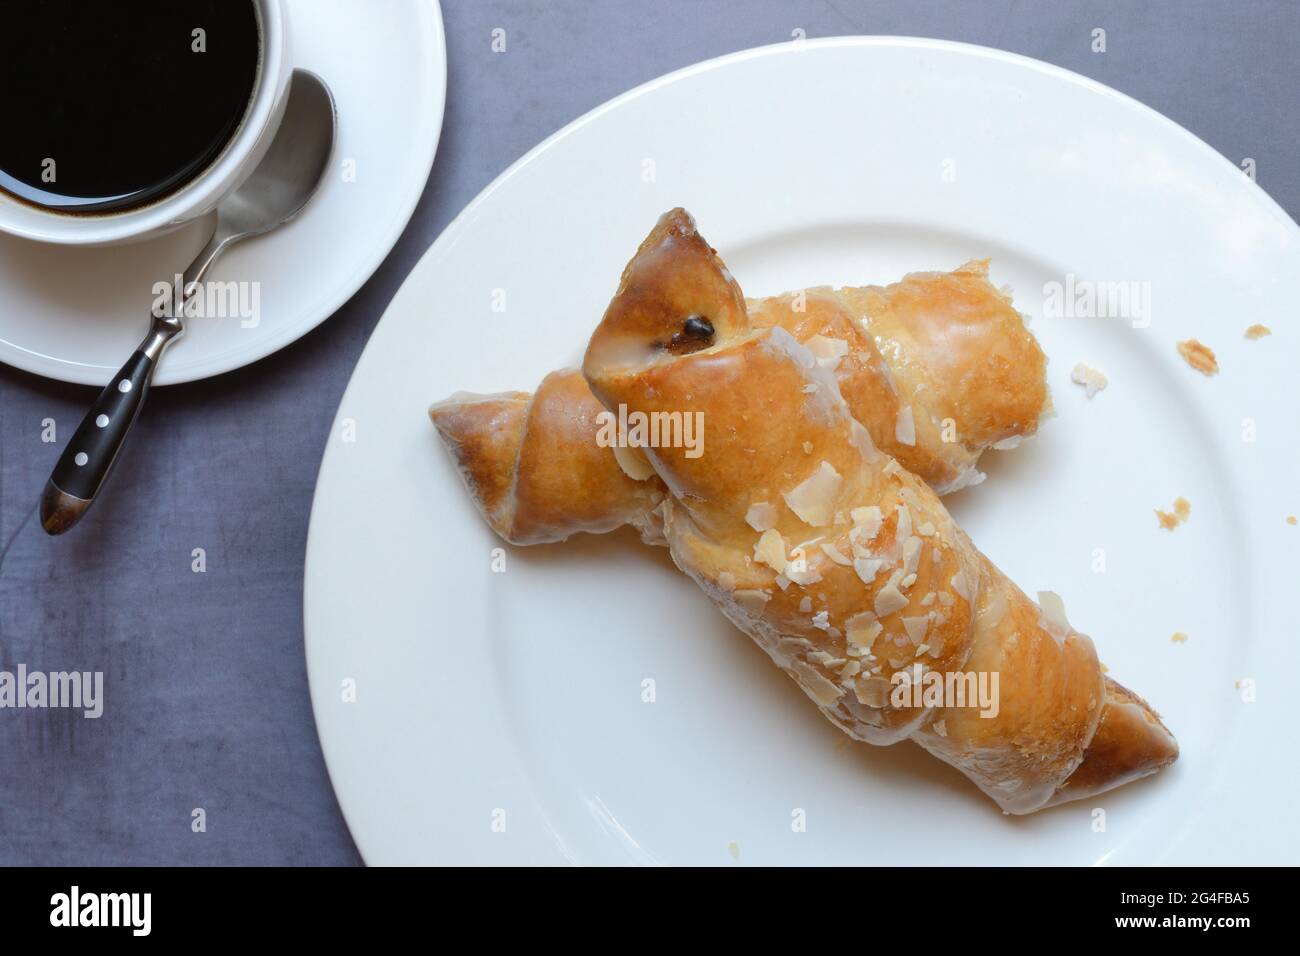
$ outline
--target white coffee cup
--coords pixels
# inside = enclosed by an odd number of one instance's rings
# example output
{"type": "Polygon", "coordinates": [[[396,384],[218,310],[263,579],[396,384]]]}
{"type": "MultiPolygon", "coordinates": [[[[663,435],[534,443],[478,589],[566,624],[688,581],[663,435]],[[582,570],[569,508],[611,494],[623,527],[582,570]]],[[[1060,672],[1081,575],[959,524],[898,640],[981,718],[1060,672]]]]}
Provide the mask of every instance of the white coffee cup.
{"type": "Polygon", "coordinates": [[[261,37],[261,59],[250,104],[242,123],[221,153],[201,172],[178,189],[140,207],[100,214],[66,213],[30,205],[0,190],[0,231],[31,240],[68,245],[112,245],[157,236],[204,216],[250,175],[269,147],[283,116],[292,69],[288,54],[288,23],[284,0],[252,0],[258,13],[261,37]]]}

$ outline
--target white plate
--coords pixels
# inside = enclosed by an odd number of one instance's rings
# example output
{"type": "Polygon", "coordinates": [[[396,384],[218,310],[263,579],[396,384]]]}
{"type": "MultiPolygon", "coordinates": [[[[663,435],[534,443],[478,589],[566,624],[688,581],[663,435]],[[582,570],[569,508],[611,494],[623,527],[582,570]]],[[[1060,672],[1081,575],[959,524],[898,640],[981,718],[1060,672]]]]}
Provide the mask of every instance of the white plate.
{"type": "Polygon", "coordinates": [[[1300,531],[1283,520],[1300,509],[1293,416],[1300,405],[1294,308],[1300,297],[1300,230],[1251,180],[1190,134],[1140,104],[1080,76],[1008,53],[930,40],[854,37],[764,48],[699,65],[643,86],[582,118],[521,159],[455,220],[413,272],[369,342],[342,402],[316,490],[306,563],[305,630],[314,708],[333,783],[357,844],[369,863],[733,862],[732,843],[741,863],[1131,863],[1294,861],[1296,831],[1274,824],[1292,813],[1297,646],[1292,605],[1300,531]],[[1110,670],[1160,709],[1182,744],[1181,762],[1153,780],[1027,818],[1006,818],[959,775],[913,748],[851,745],[665,559],[625,535],[508,552],[506,574],[490,570],[495,540],[476,514],[424,415],[426,404],[457,389],[532,388],[549,368],[576,361],[628,258],[662,210],[685,205],[751,295],[817,283],[867,283],[991,254],[994,281],[1012,285],[1047,352],[1058,412],[1036,441],[987,461],[990,481],[949,501],[974,540],[1028,591],[1060,591],[1076,626],[1093,635],[1110,670]],[[1152,323],[1145,329],[1117,319],[1044,317],[1045,284],[1065,279],[1149,282],[1152,323]],[[1223,373],[1206,379],[1180,361],[1174,343],[1192,335],[1217,349],[1223,373]],[[1068,377],[1080,359],[1105,370],[1112,385],[1090,403],[1068,377]],[[1182,495],[1193,505],[1189,524],[1161,531],[1152,512],[1182,495]],[[1253,322],[1272,326],[1273,337],[1249,343],[1242,333],[1253,322]],[[641,703],[642,679],[656,680],[657,703],[641,703]],[[1246,677],[1257,681],[1254,704],[1234,685],[1246,677]],[[806,811],[807,832],[791,832],[794,809],[806,811]],[[1243,419],[1253,419],[1257,441],[1243,441],[1243,419]],[[494,290],[504,290],[507,311],[493,312],[494,290]]]}
{"type": "MultiPolygon", "coordinates": [[[[335,95],[340,117],[333,172],[299,218],[266,237],[242,244],[223,255],[208,278],[216,282],[247,281],[245,303],[253,304],[252,288],[258,288],[257,318],[197,318],[188,322],[185,336],[169,349],[156,375],[154,384],[173,384],[213,376],[251,363],[293,342],[334,313],[373,273],[401,235],[427,182],[441,128],[446,88],[446,53],[438,0],[288,0],[291,62],[322,75],[335,95]]],[[[117,371],[147,331],[154,284],[181,272],[207,241],[211,223],[196,223],[159,239],[109,249],[56,247],[0,235],[0,361],[54,379],[102,386],[117,371]]]]}

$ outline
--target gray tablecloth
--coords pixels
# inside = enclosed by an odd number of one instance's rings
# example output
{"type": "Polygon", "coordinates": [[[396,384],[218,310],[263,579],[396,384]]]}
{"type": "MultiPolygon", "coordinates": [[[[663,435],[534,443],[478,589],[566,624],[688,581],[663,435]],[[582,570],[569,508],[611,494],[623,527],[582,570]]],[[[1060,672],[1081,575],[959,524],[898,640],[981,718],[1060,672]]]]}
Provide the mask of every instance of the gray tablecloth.
{"type": "Polygon", "coordinates": [[[353,300],[316,331],[262,363],[210,381],[156,391],[106,495],[84,526],[62,540],[47,540],[33,517],[34,503],[60,448],[41,441],[42,419],[54,418],[69,436],[94,392],[0,368],[0,669],[103,671],[106,684],[103,717],[93,721],[67,710],[0,710],[0,864],[344,864],[360,862],[330,788],[310,710],[302,647],[302,564],[313,485],[333,413],[365,341],[408,271],[457,211],[524,151],[591,107],[660,74],[724,53],[805,35],[888,34],[949,38],[1011,50],[1070,68],[1130,94],[1187,127],[1235,163],[1254,158],[1259,182],[1294,217],[1300,208],[1299,5],[1295,0],[1116,0],[1088,3],[1000,0],[444,0],[450,88],[438,160],[414,218],[393,253],[353,300]],[[507,52],[491,51],[493,29],[506,30],[507,52]],[[206,572],[192,572],[192,549],[205,549],[206,572]],[[1092,52],[1095,28],[1106,30],[1106,52],[1092,52]]]}

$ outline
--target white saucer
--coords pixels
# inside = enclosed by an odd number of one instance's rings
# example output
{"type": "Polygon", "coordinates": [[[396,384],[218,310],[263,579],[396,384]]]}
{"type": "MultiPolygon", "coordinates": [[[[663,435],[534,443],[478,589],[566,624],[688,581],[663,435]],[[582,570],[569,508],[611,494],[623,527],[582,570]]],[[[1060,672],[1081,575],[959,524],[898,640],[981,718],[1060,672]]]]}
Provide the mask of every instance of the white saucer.
{"type": "MultiPolygon", "coordinates": [[[[446,50],[438,0],[288,0],[293,65],[315,71],[330,84],[338,105],[339,127],[333,169],[318,195],[298,219],[267,236],[225,253],[209,277],[214,281],[259,283],[256,324],[233,317],[191,320],[185,336],[170,349],[156,375],[155,385],[187,382],[227,372],[267,356],[299,338],[335,312],[373,273],[401,235],[426,185],[441,130],[446,87],[446,50]]],[[[127,246],[97,249],[57,247],[0,235],[0,361],[46,377],[84,384],[105,384],[136,347],[146,331],[155,283],[181,272],[206,241],[210,223],[197,223],[162,238],[127,246]]]]}

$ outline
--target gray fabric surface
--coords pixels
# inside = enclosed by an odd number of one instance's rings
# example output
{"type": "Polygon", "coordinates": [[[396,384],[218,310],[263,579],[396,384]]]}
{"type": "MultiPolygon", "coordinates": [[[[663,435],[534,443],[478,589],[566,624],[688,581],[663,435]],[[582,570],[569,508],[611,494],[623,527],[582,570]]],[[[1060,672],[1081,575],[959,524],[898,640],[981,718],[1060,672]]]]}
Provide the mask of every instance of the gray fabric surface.
{"type": "Polygon", "coordinates": [[[380,270],[332,320],[273,358],[214,380],[156,391],[107,493],[84,526],[60,541],[45,538],[31,512],[60,447],[41,442],[41,419],[56,418],[62,439],[71,433],[95,391],[0,369],[0,668],[103,670],[107,687],[104,717],[91,721],[65,710],[0,710],[0,864],[346,864],[360,862],[329,786],[311,714],[302,648],[302,565],[312,491],[329,424],[364,343],[408,271],[452,217],[501,171],[541,139],[604,100],[666,72],[727,52],[788,39],[797,27],[811,37],[863,33],[933,36],[1003,48],[1065,66],[1126,92],[1184,125],[1233,161],[1255,158],[1259,182],[1294,218],[1300,209],[1299,4],[1293,0],[1116,0],[1090,3],[1001,0],[730,0],[443,0],[449,56],[449,95],[438,161],[410,227],[380,270]],[[1107,53],[1089,50],[1094,27],[1107,30],[1107,53]],[[191,550],[206,549],[207,573],[191,572],[191,550]],[[507,53],[490,51],[491,31],[507,30],[507,53]],[[191,811],[206,811],[206,833],[191,832],[191,811]]]}

